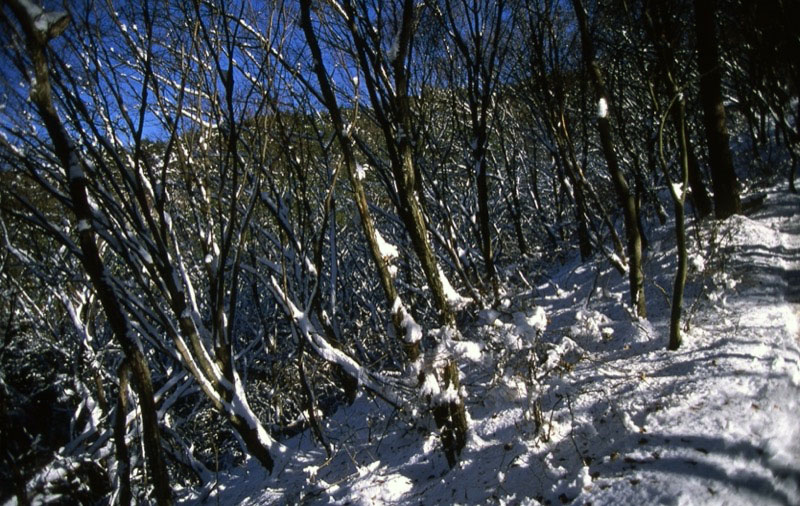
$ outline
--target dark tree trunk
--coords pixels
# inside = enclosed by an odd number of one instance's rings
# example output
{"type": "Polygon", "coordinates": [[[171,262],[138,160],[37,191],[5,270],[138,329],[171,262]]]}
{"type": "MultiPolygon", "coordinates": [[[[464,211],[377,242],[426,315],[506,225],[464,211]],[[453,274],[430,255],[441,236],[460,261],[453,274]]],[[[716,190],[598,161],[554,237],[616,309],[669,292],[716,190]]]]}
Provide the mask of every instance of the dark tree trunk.
{"type": "Polygon", "coordinates": [[[697,215],[701,219],[710,215],[714,208],[713,203],[708,193],[705,183],[703,182],[702,173],[699,162],[687,134],[685,141],[687,150],[688,162],[688,171],[689,185],[691,189],[690,197],[697,215]]]}
{"type": "Polygon", "coordinates": [[[491,237],[491,232],[489,206],[488,202],[489,198],[489,189],[485,146],[486,140],[484,136],[475,142],[478,146],[473,154],[473,159],[478,165],[477,183],[479,211],[478,216],[481,245],[481,249],[484,261],[487,276],[492,288],[495,298],[498,298],[498,283],[495,268],[491,237]]]}
{"type": "MultiPolygon", "coordinates": [[[[363,185],[356,175],[356,163],[351,141],[345,134],[344,121],[332,87],[323,64],[322,52],[312,25],[310,2],[302,1],[301,6],[301,25],[306,39],[316,63],[314,71],[319,83],[324,103],[330,114],[339,144],[343,152],[349,181],[353,189],[355,202],[359,213],[364,235],[368,245],[372,260],[378,272],[380,282],[388,304],[393,307],[398,299],[398,295],[392,275],[379,247],[376,236],[376,231],[363,185]]],[[[403,315],[393,310],[391,319],[397,338],[402,338],[404,332],[401,322],[403,315]]],[[[419,344],[403,342],[403,346],[409,361],[414,361],[419,355],[419,344]]]]}
{"type": "Polygon", "coordinates": [[[557,127],[553,130],[558,148],[558,155],[561,161],[564,171],[572,189],[572,194],[575,205],[575,217],[576,221],[580,255],[582,261],[586,261],[592,256],[593,250],[589,233],[589,217],[583,178],[575,173],[579,170],[575,164],[575,156],[568,156],[567,152],[572,153],[571,141],[559,132],[557,127]]]}
{"type": "Polygon", "coordinates": [[[515,233],[520,254],[524,256],[528,254],[528,247],[524,237],[522,221],[522,208],[519,196],[519,187],[516,160],[512,153],[510,157],[508,151],[506,144],[506,133],[502,121],[498,122],[499,133],[498,137],[507,177],[511,186],[511,200],[508,205],[513,221],[515,233]]]}
{"type": "MultiPolygon", "coordinates": [[[[446,457],[451,468],[456,465],[461,450],[466,445],[467,423],[463,402],[459,399],[441,404],[434,407],[433,411],[435,422],[440,430],[446,457]]],[[[459,391],[459,370],[454,361],[450,361],[443,370],[443,385],[445,389],[452,389],[457,392],[459,391]]]]}
{"type": "MultiPolygon", "coordinates": [[[[655,46],[658,59],[658,67],[665,86],[665,93],[674,93],[674,83],[676,74],[680,74],[679,65],[675,56],[675,40],[681,40],[677,32],[682,26],[674,23],[670,18],[666,3],[650,0],[645,2],[643,17],[650,39],[655,46]]],[[[689,139],[689,134],[687,130],[683,139],[686,144],[688,159],[688,179],[691,190],[689,197],[693,204],[696,215],[701,219],[709,215],[713,210],[713,204],[703,180],[703,175],[692,145],[689,139]]],[[[686,130],[685,119],[681,119],[679,109],[676,107],[670,110],[671,119],[675,131],[686,130]]]]}
{"type": "MultiPolygon", "coordinates": [[[[367,72],[366,79],[371,101],[379,120],[391,161],[391,167],[399,199],[398,212],[410,237],[412,246],[419,261],[437,311],[440,324],[445,327],[456,328],[455,314],[447,299],[434,252],[428,237],[424,211],[417,194],[416,173],[410,134],[413,130],[408,91],[408,70],[405,66],[410,53],[416,21],[416,6],[413,0],[404,0],[397,42],[398,51],[390,62],[394,76],[394,89],[389,93],[388,105],[378,99],[377,81],[367,72]],[[390,109],[384,110],[385,104],[390,109]]],[[[464,402],[459,396],[448,404],[449,417],[438,417],[437,422],[442,421],[442,441],[451,466],[465,445],[467,427],[464,402]]],[[[349,1],[344,4],[348,15],[348,28],[355,39],[358,57],[363,69],[369,69],[368,42],[363,39],[355,21],[356,16],[353,3],[349,1]]],[[[442,373],[443,383],[458,386],[458,369],[454,361],[449,361],[442,373]]]]}
{"type": "Polygon", "coordinates": [[[676,246],[678,257],[678,264],[674,281],[671,306],[670,329],[668,350],[677,350],[682,342],[680,324],[688,261],[685,225],[685,204],[686,190],[690,175],[688,148],[686,137],[685,104],[677,87],[673,82],[673,92],[675,97],[669,107],[675,106],[676,116],[675,124],[679,142],[681,178],[679,185],[675,185],[670,177],[668,166],[663,151],[663,131],[664,121],[662,120],[659,132],[659,148],[662,164],[662,169],[666,180],[670,185],[670,192],[673,202],[675,217],[676,246]]]}
{"type": "Polygon", "coordinates": [[[595,59],[595,53],[585,11],[581,0],[571,0],[577,17],[582,44],[584,62],[592,80],[598,105],[598,126],[603,154],[606,160],[618,200],[623,210],[629,261],[629,276],[631,303],[637,315],[642,318],[646,317],[646,310],[644,286],[644,276],[642,268],[642,246],[638,226],[637,210],[635,198],[618,163],[614,147],[608,109],[611,105],[610,97],[605,88],[604,76],[598,62],[595,59]]]}
{"type": "Polygon", "coordinates": [[[741,208],[735,173],[730,148],[723,101],[721,78],[722,74],[719,62],[719,50],[716,32],[715,14],[716,10],[716,0],[695,0],[695,24],[697,40],[698,62],[700,77],[700,97],[708,147],[716,218],[723,219],[740,212],[741,208]]]}
{"type": "Polygon", "coordinates": [[[114,429],[115,449],[117,461],[117,475],[119,482],[119,489],[118,504],[121,506],[127,506],[131,504],[132,498],[130,475],[130,461],[129,454],[125,439],[127,430],[126,422],[128,409],[127,388],[128,390],[128,365],[124,362],[120,365],[118,373],[119,385],[118,399],[114,423],[114,429]]]}
{"type": "Polygon", "coordinates": [[[150,372],[145,358],[135,337],[128,318],[111,284],[96,243],[92,212],[88,199],[86,178],[76,151],[52,102],[49,69],[46,52],[48,40],[62,33],[69,21],[67,13],[40,13],[36,20],[30,18],[31,13],[14,0],[10,5],[23,28],[36,79],[30,97],[36,108],[54,145],[54,151],[66,173],[73,212],[76,218],[82,264],[101,303],[114,336],[119,343],[129,364],[140,403],[143,439],[148,466],[154,487],[153,497],[158,505],[171,505],[173,501],[168,472],[162,454],[157,416],[150,372]],[[50,20],[48,26],[41,26],[39,19],[50,20]]]}

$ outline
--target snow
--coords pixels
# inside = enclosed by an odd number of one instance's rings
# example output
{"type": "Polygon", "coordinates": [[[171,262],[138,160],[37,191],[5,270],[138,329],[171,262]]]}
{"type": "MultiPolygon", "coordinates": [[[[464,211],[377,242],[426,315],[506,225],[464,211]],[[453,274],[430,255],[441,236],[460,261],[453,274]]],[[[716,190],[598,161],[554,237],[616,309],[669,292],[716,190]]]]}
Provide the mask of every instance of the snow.
{"type": "Polygon", "coordinates": [[[357,163],[356,165],[355,174],[356,179],[360,180],[360,181],[365,179],[367,167],[361,164],[357,163]]]}
{"type": "Polygon", "coordinates": [[[386,241],[377,229],[375,231],[376,240],[381,254],[384,259],[388,262],[398,257],[398,250],[396,246],[386,241]]]}
{"type": "Polygon", "coordinates": [[[392,43],[387,53],[387,57],[389,62],[394,62],[398,55],[400,38],[400,33],[399,29],[393,38],[392,43]]]}
{"type": "Polygon", "coordinates": [[[418,342],[422,339],[423,332],[421,327],[408,312],[399,297],[393,302],[392,313],[400,315],[401,326],[406,332],[404,338],[405,342],[412,344],[418,342]]]}
{"type": "Polygon", "coordinates": [[[683,200],[685,198],[683,185],[684,184],[680,183],[670,182],[672,194],[679,200],[683,200]]]}
{"type": "MultiPolygon", "coordinates": [[[[433,330],[446,350],[436,350],[460,363],[470,430],[467,444],[455,469],[449,470],[431,421],[409,419],[408,414],[363,395],[325,420],[326,434],[335,447],[330,460],[306,432],[287,441],[286,468],[270,477],[257,474],[249,467],[228,470],[208,501],[223,504],[660,504],[800,504],[800,305],[796,285],[800,262],[799,196],[771,189],[764,207],[751,216],[734,216],[720,223],[689,224],[691,269],[687,284],[682,348],[668,352],[669,291],[675,268],[674,232],[669,226],[654,230],[645,266],[649,319],[633,319],[627,309],[627,281],[604,261],[582,264],[576,256],[552,268],[534,289],[516,293],[510,286],[501,307],[481,309],[458,341],[433,330]]],[[[421,387],[423,394],[439,400],[464,395],[452,389],[442,392],[434,369],[427,368],[421,387]]]]}
{"type": "Polygon", "coordinates": [[[80,219],[82,220],[79,220],[76,228],[78,232],[85,232],[83,231],[91,230],[91,227],[88,221],[84,219],[80,219]]]}
{"type": "Polygon", "coordinates": [[[442,267],[437,266],[441,283],[443,288],[446,299],[451,307],[458,309],[462,308],[471,302],[471,298],[462,296],[454,289],[449,280],[441,268],[442,267]]]}
{"type": "Polygon", "coordinates": [[[597,114],[598,118],[606,118],[608,115],[608,105],[606,100],[603,96],[598,100],[597,109],[597,114]]]}

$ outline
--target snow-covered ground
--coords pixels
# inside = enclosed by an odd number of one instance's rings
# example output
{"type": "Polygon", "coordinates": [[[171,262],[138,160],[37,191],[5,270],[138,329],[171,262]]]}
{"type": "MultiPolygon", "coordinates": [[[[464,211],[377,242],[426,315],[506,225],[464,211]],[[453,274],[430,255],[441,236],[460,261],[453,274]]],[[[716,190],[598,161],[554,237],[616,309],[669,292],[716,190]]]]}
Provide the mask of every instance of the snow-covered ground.
{"type": "Polygon", "coordinates": [[[482,345],[481,361],[462,363],[463,382],[469,393],[470,436],[458,467],[449,471],[437,436],[427,428],[412,425],[408,416],[362,394],[352,406],[342,408],[326,422],[326,434],[335,449],[329,460],[307,432],[287,442],[289,455],[271,477],[254,464],[220,473],[218,481],[184,496],[187,503],[199,502],[198,493],[210,504],[565,504],[800,504],[800,196],[770,188],[763,206],[749,214],[690,228],[691,258],[683,319],[688,326],[680,351],[667,351],[669,303],[675,264],[674,233],[670,226],[653,231],[646,263],[648,319],[634,320],[625,308],[627,282],[604,262],[581,264],[575,259],[551,271],[523,273],[536,286],[511,295],[498,311],[484,310],[463,336],[482,345]],[[542,310],[548,319],[542,333],[542,310]]]}

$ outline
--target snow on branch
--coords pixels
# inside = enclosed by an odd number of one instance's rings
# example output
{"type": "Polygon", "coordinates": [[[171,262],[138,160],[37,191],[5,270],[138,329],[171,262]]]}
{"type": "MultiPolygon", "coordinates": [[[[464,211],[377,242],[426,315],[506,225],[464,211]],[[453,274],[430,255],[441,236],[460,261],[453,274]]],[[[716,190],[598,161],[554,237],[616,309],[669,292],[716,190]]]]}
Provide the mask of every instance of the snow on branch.
{"type": "Polygon", "coordinates": [[[17,15],[25,18],[31,29],[35,31],[36,35],[44,42],[60,35],[67,27],[70,21],[70,15],[65,11],[46,11],[42,8],[29,0],[11,0],[10,5],[17,15]]]}
{"type": "Polygon", "coordinates": [[[330,344],[314,326],[307,313],[300,311],[294,303],[286,296],[279,283],[274,276],[270,275],[271,288],[277,300],[283,301],[282,306],[296,327],[301,333],[303,337],[320,357],[343,368],[349,375],[357,380],[359,384],[374,392],[391,404],[400,407],[403,403],[401,398],[387,386],[388,381],[363,367],[352,358],[330,344]]]}

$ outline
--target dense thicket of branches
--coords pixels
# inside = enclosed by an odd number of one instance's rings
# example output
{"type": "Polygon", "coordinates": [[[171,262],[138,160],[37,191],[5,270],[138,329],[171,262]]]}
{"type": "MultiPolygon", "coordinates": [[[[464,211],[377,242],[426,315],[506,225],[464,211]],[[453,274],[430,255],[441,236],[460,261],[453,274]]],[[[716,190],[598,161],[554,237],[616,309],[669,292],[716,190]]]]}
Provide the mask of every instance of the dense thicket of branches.
{"type": "Polygon", "coordinates": [[[307,427],[330,453],[321,418],[362,391],[401,408],[410,421],[439,431],[449,463],[455,466],[468,431],[464,400],[470,393],[460,385],[461,331],[478,309],[498,304],[521,268],[562,259],[577,247],[583,260],[599,254],[629,279],[631,318],[647,315],[642,264],[647,254],[648,222],[667,219],[664,207],[673,204],[680,259],[674,289],[670,348],[679,347],[682,295],[686,275],[685,220],[727,216],[739,210],[740,177],[768,175],[785,165],[791,190],[800,156],[800,64],[787,56],[800,51],[795,2],[766,1],[536,0],[348,0],[284,2],[165,1],[125,2],[78,0],[63,13],[54,1],[6,0],[0,12],[2,91],[0,110],[0,432],[0,501],[14,494],[22,505],[45,488],[79,500],[172,502],[170,485],[212,482],[213,470],[253,456],[270,472],[291,458],[279,441],[307,427]],[[55,468],[66,478],[55,482],[44,477],[55,468]]]}

